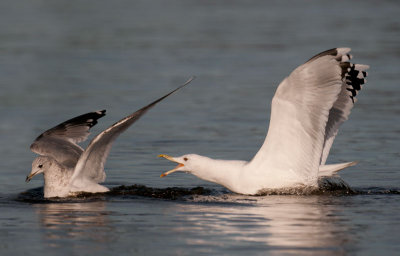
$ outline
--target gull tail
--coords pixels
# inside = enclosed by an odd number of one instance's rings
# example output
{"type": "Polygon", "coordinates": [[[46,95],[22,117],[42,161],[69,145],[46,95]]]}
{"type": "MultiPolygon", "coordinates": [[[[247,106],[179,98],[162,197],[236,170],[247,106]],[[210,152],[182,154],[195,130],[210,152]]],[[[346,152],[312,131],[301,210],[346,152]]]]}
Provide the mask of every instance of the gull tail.
{"type": "Polygon", "coordinates": [[[335,175],[338,172],[348,167],[356,165],[358,162],[356,161],[352,161],[354,162],[349,162],[337,164],[323,165],[320,166],[318,176],[321,177],[327,177],[335,175]]]}

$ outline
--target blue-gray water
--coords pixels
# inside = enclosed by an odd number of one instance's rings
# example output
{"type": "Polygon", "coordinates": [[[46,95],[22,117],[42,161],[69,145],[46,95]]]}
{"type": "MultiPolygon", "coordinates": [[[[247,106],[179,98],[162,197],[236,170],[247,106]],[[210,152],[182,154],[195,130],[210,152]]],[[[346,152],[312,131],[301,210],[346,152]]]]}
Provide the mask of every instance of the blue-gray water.
{"type": "Polygon", "coordinates": [[[398,1],[125,1],[45,1],[24,1],[2,0],[0,4],[0,230],[0,255],[9,255],[322,255],[397,255],[400,249],[398,231],[400,227],[400,150],[398,145],[400,132],[400,69],[400,5],[398,1]],[[278,83],[297,66],[321,51],[338,46],[351,47],[355,62],[370,65],[369,77],[349,120],[342,128],[331,151],[328,162],[360,161],[357,166],[344,170],[340,175],[359,193],[354,195],[265,196],[251,197],[232,194],[221,187],[182,173],[160,179],[159,174],[173,167],[171,163],[156,157],[160,152],[174,155],[197,153],[219,158],[249,160],[263,143],[267,128],[271,99],[278,83]],[[28,185],[24,181],[35,155],[29,151],[29,145],[41,132],[71,117],[94,110],[107,109],[107,114],[91,132],[96,134],[124,116],[136,110],[182,83],[192,74],[198,77],[191,85],[159,104],[116,141],[106,164],[107,186],[142,184],[150,188],[179,187],[189,189],[199,186],[211,190],[211,194],[187,196],[173,200],[144,196],[118,195],[51,203],[38,200],[17,200],[23,192],[42,186],[42,177],[35,177],[28,185]]]}

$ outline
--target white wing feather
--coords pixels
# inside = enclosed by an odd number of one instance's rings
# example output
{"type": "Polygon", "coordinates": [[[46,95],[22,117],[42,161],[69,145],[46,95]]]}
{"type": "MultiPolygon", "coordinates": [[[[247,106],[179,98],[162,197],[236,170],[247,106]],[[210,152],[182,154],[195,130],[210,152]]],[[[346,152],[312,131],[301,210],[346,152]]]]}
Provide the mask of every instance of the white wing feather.
{"type": "Polygon", "coordinates": [[[265,171],[272,172],[287,173],[287,177],[295,175],[306,184],[311,179],[314,183],[318,175],[318,171],[325,139],[325,130],[331,108],[338,98],[342,85],[342,70],[337,59],[340,54],[347,52],[351,49],[332,49],[316,56],[297,68],[285,79],[280,84],[272,101],[270,125],[264,144],[250,163],[259,167],[264,165],[265,171]]]}
{"type": "Polygon", "coordinates": [[[366,82],[365,77],[367,76],[367,72],[364,71],[370,68],[366,65],[353,64],[346,62],[342,62],[342,72],[344,72],[342,85],[340,94],[339,94],[338,98],[331,109],[329,113],[329,118],[326,126],[325,133],[325,139],[323,151],[321,156],[321,160],[320,164],[323,165],[325,164],[330,151],[331,147],[341,125],[347,120],[354,105],[357,99],[355,98],[362,85],[366,82]]]}
{"type": "Polygon", "coordinates": [[[151,103],[128,116],[122,119],[105,130],[94,138],[82,154],[79,159],[70,182],[71,186],[78,187],[85,183],[84,181],[91,181],[95,183],[104,182],[106,175],[104,171],[104,166],[108,155],[113,143],[118,136],[128,128],[142,116],[151,108],[170,95],[191,82],[195,77],[191,77],[187,82],[169,93],[151,103]]]}

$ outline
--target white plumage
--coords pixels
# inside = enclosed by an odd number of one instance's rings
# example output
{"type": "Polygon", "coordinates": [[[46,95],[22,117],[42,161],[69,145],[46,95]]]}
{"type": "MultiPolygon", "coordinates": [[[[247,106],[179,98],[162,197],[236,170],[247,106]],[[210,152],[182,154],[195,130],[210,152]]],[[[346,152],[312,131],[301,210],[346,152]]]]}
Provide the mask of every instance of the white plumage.
{"type": "Polygon", "coordinates": [[[256,194],[265,189],[272,189],[289,188],[299,186],[317,187],[319,177],[335,175],[337,171],[355,164],[354,162],[332,165],[325,165],[332,144],[340,126],[348,117],[356,99],[356,95],[365,81],[367,66],[348,63],[352,56],[348,54],[350,50],[349,48],[335,48],[318,54],[302,65],[297,68],[286,78],[279,85],[272,100],[271,111],[271,117],[268,132],[263,145],[251,161],[214,160],[209,158],[192,154],[179,157],[162,156],[179,163],[178,167],[162,175],[163,176],[176,171],[182,171],[189,172],[203,179],[218,183],[237,193],[248,194],[256,194]]]}
{"type": "Polygon", "coordinates": [[[88,147],[84,150],[77,144],[87,139],[90,128],[97,124],[97,120],[105,115],[105,110],[89,113],[73,118],[54,127],[41,134],[34,142],[31,146],[31,150],[40,155],[32,162],[32,170],[26,179],[27,183],[34,176],[41,173],[44,173],[44,197],[64,197],[72,195],[78,192],[88,192],[93,193],[110,191],[107,187],[97,184],[104,181],[106,177],[104,170],[104,166],[111,147],[116,138],[150,109],[158,103],[176,91],[190,83],[194,78],[193,76],[184,84],[162,97],[117,122],[99,134],[89,143],[88,147]]]}

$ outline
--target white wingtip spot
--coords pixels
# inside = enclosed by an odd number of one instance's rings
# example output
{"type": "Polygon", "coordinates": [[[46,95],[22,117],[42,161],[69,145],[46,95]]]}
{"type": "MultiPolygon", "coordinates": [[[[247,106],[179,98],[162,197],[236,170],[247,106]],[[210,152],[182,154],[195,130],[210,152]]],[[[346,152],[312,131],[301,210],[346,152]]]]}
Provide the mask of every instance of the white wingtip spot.
{"type": "Polygon", "coordinates": [[[346,62],[350,60],[348,56],[347,55],[343,55],[341,60],[342,62],[346,62]]]}
{"type": "Polygon", "coordinates": [[[369,65],[359,64],[355,64],[355,69],[360,71],[364,71],[368,69],[369,69],[369,65]]]}
{"type": "Polygon", "coordinates": [[[346,55],[342,55],[341,60],[343,62],[347,62],[353,58],[354,57],[350,54],[344,54],[346,55]]]}
{"type": "Polygon", "coordinates": [[[345,55],[352,50],[350,49],[352,48],[337,48],[338,55],[345,55]]]}

